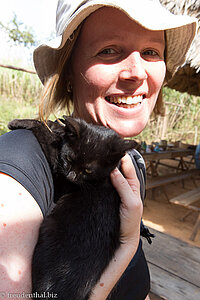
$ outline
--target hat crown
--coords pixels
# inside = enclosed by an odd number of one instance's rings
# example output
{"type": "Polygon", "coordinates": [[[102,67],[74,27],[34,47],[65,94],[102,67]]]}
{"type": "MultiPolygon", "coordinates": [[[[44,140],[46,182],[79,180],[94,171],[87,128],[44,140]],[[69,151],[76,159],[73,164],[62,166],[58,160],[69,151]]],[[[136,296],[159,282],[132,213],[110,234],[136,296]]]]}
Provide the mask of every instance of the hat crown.
{"type": "Polygon", "coordinates": [[[167,75],[166,79],[169,80],[176,70],[180,66],[185,62],[187,52],[194,38],[198,24],[198,19],[184,15],[174,15],[161,4],[159,0],[58,0],[56,19],[57,38],[46,45],[39,46],[34,52],[34,63],[38,74],[42,82],[56,73],[60,54],[60,50],[65,45],[67,40],[72,41],[70,37],[84,20],[92,13],[98,9],[105,6],[113,7],[122,11],[131,19],[148,30],[165,30],[166,52],[166,59],[167,75]]]}
{"type": "Polygon", "coordinates": [[[123,3],[127,2],[130,7],[130,9],[135,6],[137,6],[137,3],[141,5],[142,2],[145,7],[145,5],[153,2],[157,5],[161,6],[160,1],[158,0],[131,0],[131,3],[130,0],[107,0],[103,1],[93,0],[58,0],[56,15],[56,30],[57,36],[62,35],[66,27],[66,24],[76,11],[81,7],[89,3],[94,4],[100,4],[111,5],[111,6],[116,4],[116,5],[123,1],[123,3]]]}

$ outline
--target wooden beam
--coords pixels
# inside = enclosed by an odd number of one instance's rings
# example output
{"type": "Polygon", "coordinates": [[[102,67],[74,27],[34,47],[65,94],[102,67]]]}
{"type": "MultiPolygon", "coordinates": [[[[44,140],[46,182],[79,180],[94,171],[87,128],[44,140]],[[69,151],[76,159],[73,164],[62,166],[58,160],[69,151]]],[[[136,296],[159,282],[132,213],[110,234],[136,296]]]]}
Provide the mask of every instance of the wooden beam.
{"type": "Polygon", "coordinates": [[[36,74],[36,72],[31,70],[29,70],[22,68],[17,67],[9,65],[0,64],[0,67],[11,69],[15,70],[29,73],[34,74],[36,74]]]}
{"type": "Polygon", "coordinates": [[[151,291],[155,294],[160,296],[168,300],[195,300],[199,299],[200,291],[200,278],[199,274],[200,258],[200,248],[191,245],[185,242],[166,234],[150,228],[150,232],[156,234],[151,245],[144,241],[143,246],[144,252],[149,266],[151,277],[151,291]]]}

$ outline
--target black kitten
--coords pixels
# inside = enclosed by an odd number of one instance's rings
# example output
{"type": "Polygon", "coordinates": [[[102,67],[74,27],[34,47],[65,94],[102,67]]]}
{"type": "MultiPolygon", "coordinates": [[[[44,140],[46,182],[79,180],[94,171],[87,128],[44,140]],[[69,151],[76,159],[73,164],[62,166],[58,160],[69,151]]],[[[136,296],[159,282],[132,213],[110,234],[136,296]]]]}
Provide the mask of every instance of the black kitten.
{"type": "Polygon", "coordinates": [[[64,116],[63,125],[48,121],[51,133],[43,123],[35,120],[15,120],[9,123],[9,129],[24,128],[32,130],[42,147],[51,167],[54,178],[56,205],[50,215],[46,217],[41,226],[38,241],[33,255],[32,276],[33,292],[42,294],[44,298],[49,299],[56,295],[57,299],[74,300],[88,300],[92,290],[120,244],[120,224],[119,211],[120,199],[109,178],[110,172],[119,165],[120,159],[124,156],[125,152],[135,146],[135,142],[121,139],[113,130],[100,126],[88,124],[82,120],[64,116]]]}

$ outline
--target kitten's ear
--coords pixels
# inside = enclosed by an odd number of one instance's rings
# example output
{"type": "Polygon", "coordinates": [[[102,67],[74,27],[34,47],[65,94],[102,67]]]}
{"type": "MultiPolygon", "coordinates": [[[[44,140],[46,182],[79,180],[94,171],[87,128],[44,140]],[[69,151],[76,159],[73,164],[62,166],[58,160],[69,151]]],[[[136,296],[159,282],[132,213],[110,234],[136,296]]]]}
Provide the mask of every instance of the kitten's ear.
{"type": "Polygon", "coordinates": [[[114,161],[118,161],[124,156],[127,151],[132,149],[136,147],[137,143],[136,141],[132,140],[124,140],[120,138],[115,145],[113,145],[112,153],[111,156],[110,160],[114,162],[114,161]]]}
{"type": "Polygon", "coordinates": [[[132,149],[136,149],[138,144],[135,140],[127,140],[129,139],[125,140],[124,139],[122,147],[123,151],[125,151],[125,152],[132,149]]]}
{"type": "Polygon", "coordinates": [[[80,133],[80,122],[76,119],[72,118],[74,117],[63,116],[64,120],[61,121],[65,124],[65,135],[72,138],[75,137],[79,137],[80,133]]]}
{"type": "Polygon", "coordinates": [[[62,144],[62,141],[65,135],[65,127],[62,123],[57,121],[53,122],[49,120],[48,119],[47,125],[50,129],[51,133],[51,144],[57,147],[58,146],[62,144]]]}
{"type": "Polygon", "coordinates": [[[61,122],[57,121],[55,122],[48,120],[47,124],[51,131],[58,136],[62,137],[63,136],[64,136],[65,131],[65,127],[61,122]]]}

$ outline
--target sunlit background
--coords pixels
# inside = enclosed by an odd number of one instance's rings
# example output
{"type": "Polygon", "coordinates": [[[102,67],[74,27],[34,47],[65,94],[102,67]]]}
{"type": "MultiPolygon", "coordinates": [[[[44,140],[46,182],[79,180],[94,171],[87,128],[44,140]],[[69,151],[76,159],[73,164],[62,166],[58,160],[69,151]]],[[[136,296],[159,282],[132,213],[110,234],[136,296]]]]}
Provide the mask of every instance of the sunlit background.
{"type": "MultiPolygon", "coordinates": [[[[55,20],[57,0],[5,0],[7,1],[1,0],[0,20],[6,27],[16,14],[18,21],[28,28],[33,33],[36,40],[38,44],[40,44],[51,39],[51,37],[55,36],[55,20]]],[[[0,51],[0,59],[1,63],[11,63],[15,65],[19,65],[21,67],[29,67],[33,68],[32,59],[32,54],[34,47],[29,47],[29,48],[17,45],[11,42],[3,30],[1,28],[0,33],[0,38],[1,42],[0,51]]]]}

